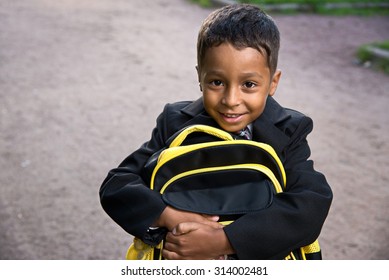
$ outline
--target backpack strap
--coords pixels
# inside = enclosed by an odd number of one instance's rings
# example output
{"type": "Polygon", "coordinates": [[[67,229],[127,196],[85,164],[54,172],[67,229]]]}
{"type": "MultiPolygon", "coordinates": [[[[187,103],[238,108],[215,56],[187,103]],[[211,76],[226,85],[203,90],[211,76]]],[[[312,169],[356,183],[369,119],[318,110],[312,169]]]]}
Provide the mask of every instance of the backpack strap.
{"type": "Polygon", "coordinates": [[[183,129],[183,130],[179,131],[178,135],[174,135],[173,138],[172,136],[173,140],[170,144],[169,147],[176,147],[181,145],[188,136],[189,135],[196,132],[200,132],[208,134],[221,139],[221,140],[230,141],[234,140],[232,136],[227,132],[217,128],[211,126],[203,125],[193,125],[195,126],[190,126],[183,129]]]}

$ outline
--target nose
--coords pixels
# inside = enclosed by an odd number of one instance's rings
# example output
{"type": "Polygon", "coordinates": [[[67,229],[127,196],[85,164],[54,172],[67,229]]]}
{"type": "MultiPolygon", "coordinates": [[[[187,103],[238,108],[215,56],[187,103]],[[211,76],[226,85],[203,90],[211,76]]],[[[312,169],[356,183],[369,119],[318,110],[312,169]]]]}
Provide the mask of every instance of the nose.
{"type": "Polygon", "coordinates": [[[227,87],[225,90],[222,100],[222,104],[229,107],[234,107],[238,106],[241,102],[240,97],[240,93],[238,88],[234,87],[227,87]]]}

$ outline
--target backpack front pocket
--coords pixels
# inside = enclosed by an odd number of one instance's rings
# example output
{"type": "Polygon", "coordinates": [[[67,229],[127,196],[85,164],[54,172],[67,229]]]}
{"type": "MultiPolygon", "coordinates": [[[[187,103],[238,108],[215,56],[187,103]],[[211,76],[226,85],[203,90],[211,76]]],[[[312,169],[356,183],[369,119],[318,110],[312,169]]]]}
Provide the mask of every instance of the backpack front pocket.
{"type": "Polygon", "coordinates": [[[242,164],[231,166],[223,166],[208,168],[203,168],[181,173],[167,181],[161,190],[163,200],[169,205],[177,209],[211,215],[239,215],[263,209],[269,207],[272,201],[273,195],[278,192],[282,191],[281,187],[270,170],[265,166],[258,164],[242,164]]]}

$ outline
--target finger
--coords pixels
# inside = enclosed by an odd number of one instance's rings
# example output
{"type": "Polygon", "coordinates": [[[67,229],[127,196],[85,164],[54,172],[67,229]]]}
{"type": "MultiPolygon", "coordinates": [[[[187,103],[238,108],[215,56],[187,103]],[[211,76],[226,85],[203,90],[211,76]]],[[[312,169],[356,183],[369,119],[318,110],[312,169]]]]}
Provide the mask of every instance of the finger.
{"type": "Polygon", "coordinates": [[[162,255],[164,259],[169,260],[178,260],[180,258],[178,254],[165,248],[162,251],[162,255]]]}
{"type": "Polygon", "coordinates": [[[178,246],[174,239],[175,238],[172,234],[169,238],[168,235],[164,243],[163,249],[167,249],[166,250],[175,252],[177,250],[178,246]]]}
{"type": "Polygon", "coordinates": [[[171,234],[169,239],[174,239],[170,241],[169,242],[166,238],[166,242],[164,244],[163,251],[162,249],[162,254],[165,259],[174,260],[182,259],[185,258],[181,255],[180,246],[177,244],[180,243],[176,240],[173,240],[178,238],[171,234]]]}
{"type": "Polygon", "coordinates": [[[165,246],[168,244],[177,244],[178,242],[176,235],[175,236],[172,232],[168,232],[165,238],[165,243],[164,247],[165,246]]]}
{"type": "Polygon", "coordinates": [[[199,223],[191,222],[185,222],[179,224],[172,230],[172,234],[178,236],[176,235],[180,235],[185,234],[198,229],[199,227],[199,223]]]}
{"type": "Polygon", "coordinates": [[[216,215],[208,215],[204,214],[203,217],[204,217],[208,220],[216,222],[218,221],[220,217],[216,215]]]}

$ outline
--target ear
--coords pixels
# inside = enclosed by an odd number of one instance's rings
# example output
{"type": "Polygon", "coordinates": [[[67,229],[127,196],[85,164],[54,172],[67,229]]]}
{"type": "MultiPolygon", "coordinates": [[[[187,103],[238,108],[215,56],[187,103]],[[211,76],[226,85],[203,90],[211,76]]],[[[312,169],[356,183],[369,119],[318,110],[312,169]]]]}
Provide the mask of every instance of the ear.
{"type": "Polygon", "coordinates": [[[279,82],[281,77],[281,70],[276,70],[276,71],[273,76],[271,81],[269,93],[269,96],[273,96],[275,93],[279,82]]]}
{"type": "Polygon", "coordinates": [[[197,72],[199,85],[200,89],[201,93],[202,92],[202,88],[200,80],[200,71],[198,66],[196,65],[195,67],[197,72]]]}

